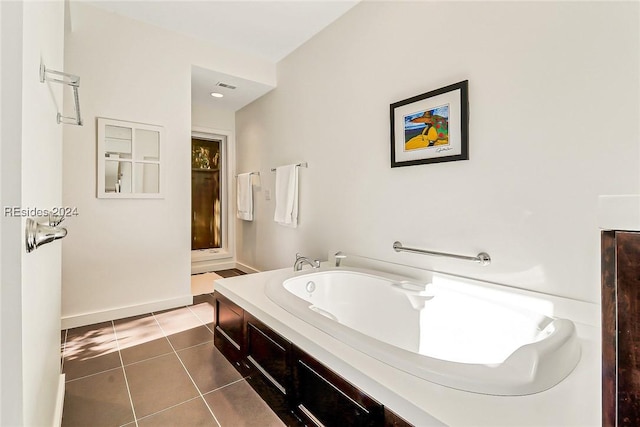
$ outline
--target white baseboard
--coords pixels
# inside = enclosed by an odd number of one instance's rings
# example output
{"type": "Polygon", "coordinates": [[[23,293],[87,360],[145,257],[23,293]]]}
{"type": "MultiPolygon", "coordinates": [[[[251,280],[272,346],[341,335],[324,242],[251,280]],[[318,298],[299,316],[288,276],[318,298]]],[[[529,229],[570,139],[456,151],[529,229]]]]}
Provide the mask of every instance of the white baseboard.
{"type": "Polygon", "coordinates": [[[54,416],[53,423],[52,422],[53,427],[60,427],[62,423],[62,419],[64,403],[65,389],[65,374],[61,374],[59,380],[58,390],[56,399],[56,403],[54,416]]]}
{"type": "Polygon", "coordinates": [[[150,302],[142,304],[122,307],[96,312],[67,316],[62,317],[61,322],[62,329],[66,329],[89,325],[112,320],[125,318],[178,307],[190,305],[193,303],[193,296],[191,294],[180,297],[164,300],[150,302]]]}
{"type": "Polygon", "coordinates": [[[261,271],[254,268],[238,262],[235,264],[235,268],[236,268],[244,272],[249,274],[252,273],[258,273],[261,271]]]}

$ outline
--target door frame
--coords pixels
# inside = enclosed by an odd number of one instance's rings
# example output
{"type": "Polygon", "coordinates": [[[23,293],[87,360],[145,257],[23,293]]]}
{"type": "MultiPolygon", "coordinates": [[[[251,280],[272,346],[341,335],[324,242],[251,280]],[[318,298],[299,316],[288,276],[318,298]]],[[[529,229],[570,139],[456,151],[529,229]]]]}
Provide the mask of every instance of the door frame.
{"type": "MultiPolygon", "coordinates": [[[[221,248],[217,248],[197,250],[191,250],[191,266],[192,274],[208,271],[217,265],[235,261],[235,208],[232,202],[234,193],[233,188],[235,169],[235,140],[233,131],[192,126],[191,138],[215,140],[221,140],[220,147],[223,171],[220,175],[220,195],[224,213],[221,224],[222,240],[221,248]]],[[[191,157],[189,162],[191,166],[191,157]]]]}

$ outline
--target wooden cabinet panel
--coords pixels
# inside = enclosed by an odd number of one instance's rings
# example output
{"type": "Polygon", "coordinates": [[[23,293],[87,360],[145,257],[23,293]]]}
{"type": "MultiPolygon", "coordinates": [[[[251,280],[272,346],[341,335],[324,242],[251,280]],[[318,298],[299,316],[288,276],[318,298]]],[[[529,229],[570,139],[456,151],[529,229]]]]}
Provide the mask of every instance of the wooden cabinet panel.
{"type": "Polygon", "coordinates": [[[603,425],[607,427],[614,426],[640,426],[640,232],[602,232],[602,325],[603,365],[603,425]]]}
{"type": "Polygon", "coordinates": [[[246,354],[247,354],[246,362],[249,367],[250,376],[247,380],[254,389],[289,427],[303,426],[304,425],[291,408],[294,401],[292,382],[291,359],[292,344],[274,331],[247,312],[245,312],[245,331],[247,346],[246,354]]]}
{"type": "Polygon", "coordinates": [[[290,366],[291,343],[280,336],[253,317],[249,315],[246,324],[247,346],[247,356],[251,364],[256,368],[282,393],[286,395],[289,392],[291,375],[290,366]]]}
{"type": "Polygon", "coordinates": [[[301,415],[314,424],[321,424],[328,427],[335,426],[378,426],[384,424],[383,406],[300,350],[295,348],[294,352],[295,360],[295,383],[298,406],[301,415]]]}
{"type": "Polygon", "coordinates": [[[214,318],[215,322],[214,339],[214,344],[225,356],[229,360],[235,365],[238,370],[243,370],[240,363],[244,354],[244,335],[243,331],[244,323],[244,310],[226,298],[216,293],[215,300],[215,305],[214,318]]]}

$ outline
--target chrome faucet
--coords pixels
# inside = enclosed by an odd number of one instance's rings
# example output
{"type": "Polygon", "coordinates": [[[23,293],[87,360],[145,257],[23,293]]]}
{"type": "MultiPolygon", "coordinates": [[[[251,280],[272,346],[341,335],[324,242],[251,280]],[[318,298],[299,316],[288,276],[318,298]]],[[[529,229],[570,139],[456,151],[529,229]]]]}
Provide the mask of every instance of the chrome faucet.
{"type": "Polygon", "coordinates": [[[334,254],[335,259],[335,265],[336,267],[340,267],[341,261],[346,258],[346,255],[341,251],[339,251],[334,254]]]}
{"type": "Polygon", "coordinates": [[[299,271],[302,269],[302,265],[306,263],[307,264],[316,269],[320,267],[320,262],[319,260],[311,259],[307,257],[302,256],[301,254],[297,253],[296,256],[296,260],[294,264],[294,271],[299,271]]]}

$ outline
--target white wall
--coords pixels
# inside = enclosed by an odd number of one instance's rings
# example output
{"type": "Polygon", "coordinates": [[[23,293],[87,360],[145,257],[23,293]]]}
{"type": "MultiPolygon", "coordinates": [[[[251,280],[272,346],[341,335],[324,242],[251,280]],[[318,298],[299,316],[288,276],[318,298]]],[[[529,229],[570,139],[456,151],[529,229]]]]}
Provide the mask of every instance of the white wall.
{"type": "MultiPolygon", "coordinates": [[[[0,334],[2,354],[0,373],[1,389],[0,425],[20,425],[23,418],[22,407],[22,349],[21,270],[21,220],[4,215],[3,209],[0,239],[2,248],[0,253],[2,297],[0,314],[2,330],[0,334]],[[3,349],[17,349],[17,351],[7,351],[3,349]]],[[[22,91],[22,24],[23,8],[20,2],[0,2],[1,18],[0,34],[1,56],[1,115],[0,175],[2,188],[0,194],[2,207],[20,205],[21,199],[20,183],[21,179],[22,91]]]]}
{"type": "MultiPolygon", "coordinates": [[[[3,43],[2,58],[3,79],[2,138],[2,206],[45,209],[61,205],[62,163],[62,127],[56,123],[56,113],[62,105],[62,85],[40,83],[38,73],[41,60],[48,68],[63,70],[64,2],[15,2],[2,5],[2,39],[12,41],[11,49],[3,43]]],[[[6,216],[3,210],[2,271],[2,349],[2,425],[54,425],[60,421],[55,415],[60,374],[60,342],[61,252],[60,241],[42,247],[30,254],[26,254],[23,242],[25,218],[6,216]]]]}
{"type": "Polygon", "coordinates": [[[546,2],[363,2],[278,64],[278,88],[237,113],[238,170],[260,170],[263,188],[256,193],[255,222],[237,222],[238,261],[262,270],[293,265],[295,252],[323,258],[330,249],[449,272],[592,302],[599,302],[599,234],[596,211],[598,195],[638,193],[640,156],[638,126],[639,18],[638,3],[546,2]],[[469,82],[470,123],[470,160],[390,169],[389,104],[468,78],[469,82]],[[274,177],[270,167],[306,160],[310,168],[300,170],[300,227],[294,230],[273,223],[274,201],[265,201],[264,189],[273,189],[274,177]],[[391,245],[396,239],[408,246],[472,255],[486,250],[494,261],[489,267],[458,261],[394,252],[391,245]]]}
{"type": "MultiPolygon", "coordinates": [[[[23,85],[22,182],[22,207],[54,207],[62,205],[62,164],[63,126],[57,123],[56,114],[63,106],[63,87],[58,83],[40,83],[37,73],[41,61],[53,70],[64,70],[64,1],[49,2],[25,2],[24,10],[23,85]]],[[[22,277],[24,416],[24,425],[43,425],[53,423],[60,371],[61,249],[61,242],[54,242],[29,254],[22,250],[22,277]]]]}
{"type": "Polygon", "coordinates": [[[191,110],[192,114],[191,118],[192,126],[197,127],[221,130],[233,132],[235,131],[235,111],[214,108],[210,106],[199,104],[193,104],[191,110]]]}
{"type": "MultiPolygon", "coordinates": [[[[2,408],[4,401],[2,398],[3,383],[2,378],[2,369],[4,365],[2,362],[2,353],[0,350],[0,422],[2,419],[2,408]]],[[[2,63],[4,62],[4,58],[2,54],[3,50],[2,43],[0,43],[0,99],[5,99],[1,96],[3,92],[2,87],[4,83],[2,79],[2,63]]],[[[3,107],[2,102],[0,102],[0,139],[4,139],[4,135],[2,131],[2,121],[4,118],[2,107],[3,107]]],[[[2,274],[2,242],[0,239],[0,283],[4,282],[4,277],[2,274]]],[[[2,5],[0,5],[0,34],[4,40],[6,34],[2,32],[2,5]]],[[[0,345],[2,345],[3,340],[2,317],[0,315],[0,345]]],[[[0,174],[0,201],[2,201],[2,174],[0,174]]],[[[4,166],[2,162],[2,147],[0,147],[0,165],[4,166]]],[[[4,309],[2,302],[2,292],[0,292],[0,308],[4,309]]],[[[0,219],[0,237],[2,234],[2,222],[0,219]]]]}
{"type": "Polygon", "coordinates": [[[81,77],[80,97],[85,126],[65,129],[63,203],[78,208],[79,215],[69,221],[69,235],[63,244],[63,325],[70,326],[149,311],[162,306],[175,305],[190,297],[190,204],[191,65],[197,66],[273,85],[275,81],[275,68],[273,64],[234,53],[197,40],[125,18],[79,2],[71,2],[72,31],[65,38],[65,67],[81,77]],[[161,125],[165,127],[167,189],[163,200],[109,200],[96,198],[96,116],[161,125]]]}

